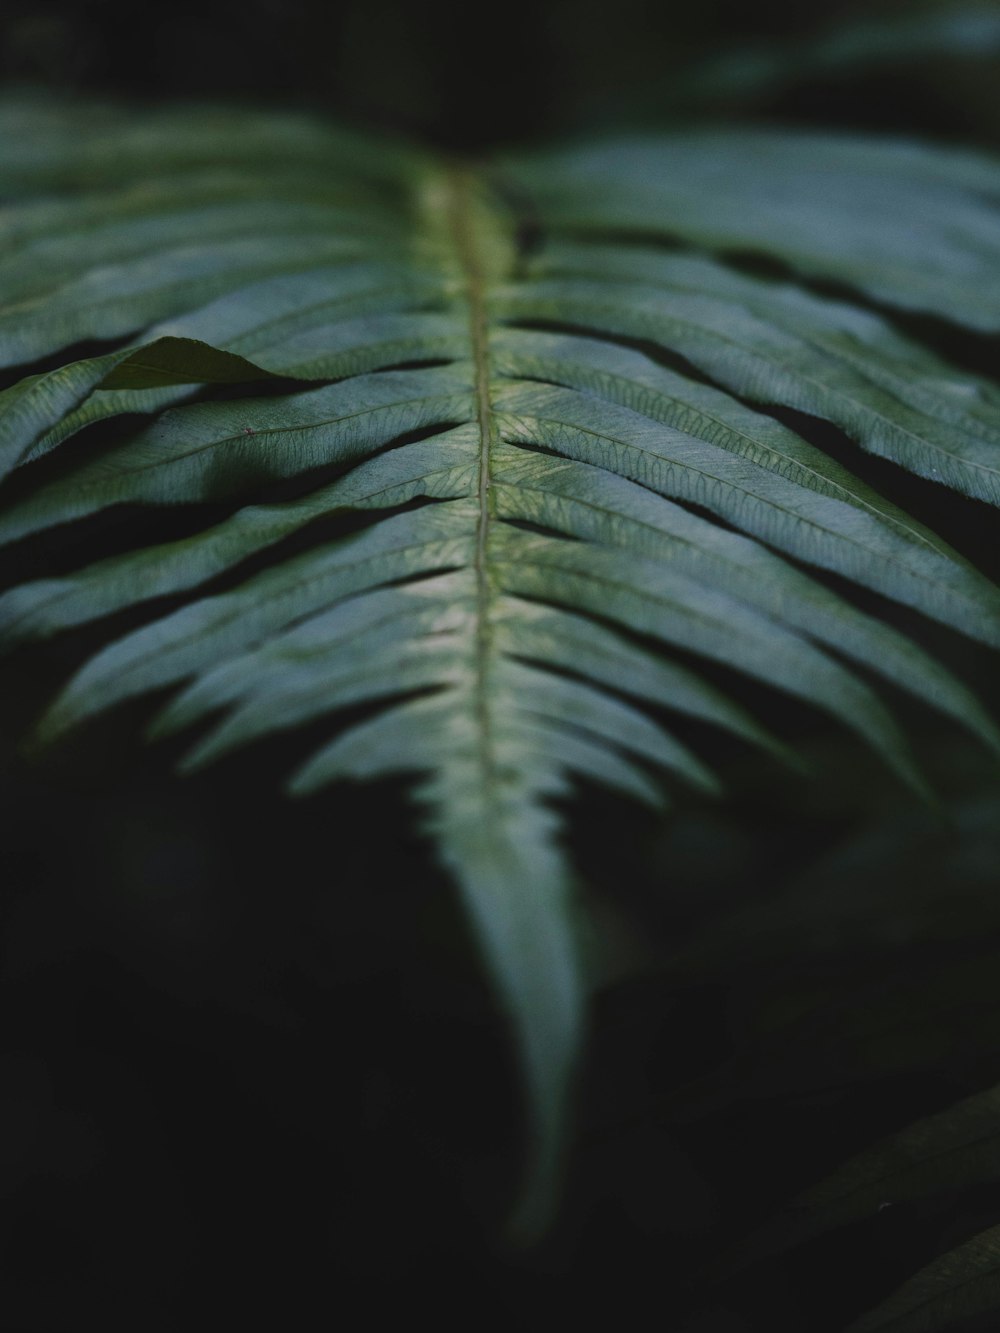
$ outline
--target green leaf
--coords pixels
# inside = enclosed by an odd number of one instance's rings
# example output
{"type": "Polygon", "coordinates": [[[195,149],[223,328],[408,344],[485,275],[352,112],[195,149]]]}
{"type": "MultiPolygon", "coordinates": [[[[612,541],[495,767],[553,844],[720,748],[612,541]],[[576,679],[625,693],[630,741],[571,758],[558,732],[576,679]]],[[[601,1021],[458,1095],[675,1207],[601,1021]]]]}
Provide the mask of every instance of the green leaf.
{"type": "Polygon", "coordinates": [[[7,473],[20,463],[45,430],[69,417],[91,395],[104,389],[117,391],[113,396],[121,410],[125,410],[121,390],[148,390],[178,385],[233,384],[271,379],[271,373],[231,352],[223,351],[195,339],[164,336],[144,346],[70,364],[49,373],[22,379],[0,395],[0,476],[7,473]]]}
{"type": "Polygon", "coordinates": [[[128,537],[103,561],[24,581],[0,594],[0,631],[7,647],[92,623],[106,643],[63,689],[38,728],[48,741],[129,698],[166,690],[150,734],[192,731],[184,767],[198,767],[275,732],[302,729],[306,751],[289,784],[300,795],[397,771],[411,774],[424,821],[461,893],[522,1054],[532,1159],[519,1214],[523,1235],[545,1225],[564,1165],[572,1084],[584,1040],[585,993],[568,868],[555,809],[581,776],[662,807],[676,788],[714,796],[720,783],[671,719],[695,718],[793,763],[787,740],[769,734],[739,699],[742,679],[790,694],[852,728],[915,793],[927,785],[881,689],[899,686],[1000,750],[1000,732],[967,685],[891,622],[890,602],[991,645],[1000,645],[1000,592],[937,535],[764,408],[789,407],[836,425],[865,450],[984,502],[1000,502],[1000,394],[902,333],[868,301],[933,312],[985,331],[1000,327],[994,285],[1000,169],[985,157],[868,140],[717,130],[506,159],[491,176],[299,118],[200,109],[139,112],[12,102],[0,108],[0,162],[9,201],[0,215],[0,360],[15,376],[0,397],[0,540],[9,544],[129,506],[185,506],[185,536],[154,542],[128,537]],[[839,283],[849,293],[834,301],[791,281],[749,276],[726,261],[731,251],[780,261],[783,271],[839,283]],[[543,228],[538,253],[521,253],[516,197],[543,228]],[[105,619],[141,609],[146,619],[120,638],[105,619]],[[851,597],[859,588],[883,599],[863,612],[851,597]]]}
{"type": "Polygon", "coordinates": [[[512,165],[520,185],[533,194],[542,224],[584,236],[618,233],[628,240],[677,239],[717,252],[755,252],[774,257],[805,276],[840,281],[892,305],[937,314],[984,331],[1000,330],[1000,295],[992,278],[1000,255],[995,199],[1000,190],[1000,166],[985,156],[937,150],[907,141],[872,142],[864,138],[802,131],[705,129],[654,138],[615,139],[539,156],[529,163],[512,165]]]}
{"type": "Polygon", "coordinates": [[[782,1211],[737,1247],[734,1257],[740,1265],[780,1251],[832,1229],[880,1215],[886,1208],[942,1192],[972,1187],[1000,1178],[1000,1089],[993,1088],[963,1100],[944,1111],[919,1120],[852,1157],[818,1185],[800,1194],[782,1211]]]}
{"type": "Polygon", "coordinates": [[[906,1283],[886,1301],[851,1326],[848,1333],[932,1333],[1000,1307],[1000,1227],[993,1227],[934,1261],[906,1283]]]}
{"type": "Polygon", "coordinates": [[[918,1121],[848,1161],[829,1178],[800,1197],[795,1205],[811,1214],[810,1232],[871,1215],[886,1205],[947,1189],[956,1189],[997,1178],[1000,1173],[1000,1089],[995,1088],[965,1099],[943,1112],[918,1121]]]}

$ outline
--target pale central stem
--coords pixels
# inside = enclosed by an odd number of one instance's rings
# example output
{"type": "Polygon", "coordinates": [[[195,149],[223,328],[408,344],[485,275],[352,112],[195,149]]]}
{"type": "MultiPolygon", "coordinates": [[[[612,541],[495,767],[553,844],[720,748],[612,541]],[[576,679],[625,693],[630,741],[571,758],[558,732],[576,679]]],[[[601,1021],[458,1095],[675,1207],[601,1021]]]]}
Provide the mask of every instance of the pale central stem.
{"type": "Polygon", "coordinates": [[[476,659],[475,705],[482,741],[482,759],[485,779],[489,782],[494,775],[495,759],[492,735],[492,718],[489,703],[489,682],[492,647],[492,628],[490,614],[492,591],[487,565],[489,532],[493,515],[493,502],[491,494],[491,456],[496,428],[491,405],[488,317],[485,296],[487,280],[475,233],[475,206],[471,181],[467,175],[456,171],[450,182],[450,216],[453,238],[464,279],[475,380],[475,392],[480,442],[477,489],[479,508],[474,563],[475,568],[477,616],[475,653],[476,659]]]}

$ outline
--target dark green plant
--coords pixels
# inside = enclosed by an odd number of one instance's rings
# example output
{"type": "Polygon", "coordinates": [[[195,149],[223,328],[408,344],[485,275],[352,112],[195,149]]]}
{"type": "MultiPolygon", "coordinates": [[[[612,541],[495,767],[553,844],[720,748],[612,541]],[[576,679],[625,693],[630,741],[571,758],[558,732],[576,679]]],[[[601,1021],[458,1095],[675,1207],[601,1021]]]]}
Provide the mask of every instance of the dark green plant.
{"type": "MultiPolygon", "coordinates": [[[[773,130],[694,130],[499,158],[480,168],[341,132],[319,121],[203,108],[154,112],[10,101],[0,115],[1,358],[15,373],[0,399],[0,456],[6,477],[0,540],[9,544],[121,505],[201,505],[192,534],[165,542],[134,542],[94,564],[11,588],[0,600],[0,627],[9,646],[142,607],[147,623],[106,645],[68,684],[39,725],[46,742],[129,697],[174,687],[152,734],[201,725],[185,764],[196,767],[267,734],[329,719],[329,736],[290,779],[296,794],[399,770],[418,775],[414,790],[516,1029],[533,1115],[533,1151],[520,1225],[537,1231],[553,1199],[586,1006],[566,866],[553,807],[576,773],[658,805],[669,800],[661,776],[710,795],[719,784],[702,759],[670,732],[671,715],[705,721],[794,764],[795,756],[745,706],[741,676],[795,696],[857,731],[901,781],[925,798],[928,784],[871,676],[916,696],[1000,751],[1000,732],[968,686],[895,623],[892,602],[992,647],[1000,646],[1000,591],[938,536],[806,438],[808,417],[833,424],[869,453],[982,502],[1000,503],[1000,390],[954,366],[896,317],[926,314],[984,335],[1000,331],[1000,166],[984,156],[902,142],[773,130]]],[[[992,1301],[993,1285],[964,1276],[991,1251],[987,1237],[935,1272],[992,1301]]],[[[861,1328],[936,1328],[967,1307],[935,1297],[937,1314],[872,1316],[861,1328]]],[[[980,1114],[979,1103],[889,1149],[910,1157],[980,1114]]]]}

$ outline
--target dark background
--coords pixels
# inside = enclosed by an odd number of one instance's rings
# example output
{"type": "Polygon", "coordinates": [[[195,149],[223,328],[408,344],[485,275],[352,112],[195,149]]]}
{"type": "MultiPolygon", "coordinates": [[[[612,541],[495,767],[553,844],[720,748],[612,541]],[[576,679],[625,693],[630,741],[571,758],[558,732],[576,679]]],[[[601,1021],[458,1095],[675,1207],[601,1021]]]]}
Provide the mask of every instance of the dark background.
{"type": "Polygon", "coordinates": [[[512,0],[496,6],[408,0],[247,0],[238,6],[214,3],[137,7],[126,0],[8,0],[3,9],[0,72],[6,82],[27,81],[69,90],[100,90],[145,100],[169,98],[220,99],[305,106],[465,149],[624,123],[659,124],[696,110],[700,99],[685,86],[700,63],[733,56],[744,62],[740,86],[723,103],[724,111],[996,142],[1000,127],[996,90],[998,59],[957,59],[940,41],[904,66],[888,58],[864,69],[816,70],[800,58],[802,46],[852,23],[883,23],[948,12],[989,11],[990,1],[969,6],[940,0],[819,0],[808,6],[784,0],[752,5],[736,0],[701,0],[696,4],[582,0],[512,0]],[[747,63],[763,49],[796,52],[787,75],[747,97],[747,63]]]}
{"type": "MultiPolygon", "coordinates": [[[[288,1330],[416,1317],[483,1324],[607,1318],[628,1329],[651,1317],[671,1333],[831,1333],[938,1251],[1000,1218],[1000,1197],[989,1187],[894,1209],[729,1280],[712,1268],[723,1248],[851,1151],[1000,1077],[1000,995],[993,979],[1000,935],[1000,786],[977,747],[915,705],[897,708],[943,797],[939,816],[915,807],[859,745],[796,704],[736,686],[776,729],[797,742],[820,775],[806,782],[706,733],[695,738],[727,778],[730,801],[712,808],[683,799],[669,822],[590,789],[580,795],[569,845],[608,949],[564,1218],[537,1252],[513,1253],[498,1237],[519,1154],[517,1075],[452,895],[409,816],[401,785],[343,789],[303,803],[282,801],[279,779],[308,748],[308,737],[265,744],[192,780],[172,777],[177,749],[138,740],[151,704],[128,708],[39,762],[20,749],[29,720],[90,645],[85,634],[5,664],[0,679],[4,886],[0,909],[0,1153],[5,1331],[63,1333],[86,1319],[143,1331],[237,1326],[255,1315],[288,1330]]],[[[918,5],[671,3],[425,4],[251,0],[238,9],[9,2],[0,21],[2,80],[151,101],[183,97],[304,106],[474,154],[502,144],[618,126],[676,124],[704,110],[690,76],[701,63],[773,46],[800,51],[796,75],[750,80],[737,61],[711,115],[910,133],[1000,148],[1000,59],[934,55],[840,70],[809,64],[810,40],[849,18],[915,14],[918,5]]],[[[800,425],[999,578],[995,520],[987,511],[867,458],[835,432],[800,425]]],[[[949,636],[897,617],[1000,705],[994,661],[949,636]]],[[[917,330],[958,363],[993,366],[997,346],[926,321],[917,330]]]]}

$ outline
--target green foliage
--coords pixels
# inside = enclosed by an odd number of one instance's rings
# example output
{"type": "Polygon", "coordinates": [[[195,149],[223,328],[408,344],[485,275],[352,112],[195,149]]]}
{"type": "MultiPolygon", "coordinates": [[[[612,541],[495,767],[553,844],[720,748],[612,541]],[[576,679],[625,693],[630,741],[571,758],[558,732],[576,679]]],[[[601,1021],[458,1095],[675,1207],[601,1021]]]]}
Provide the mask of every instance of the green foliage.
{"type": "MultiPolygon", "coordinates": [[[[713,794],[718,780],[668,720],[691,717],[794,762],[740,699],[740,676],[794,696],[855,730],[905,784],[925,795],[921,772],[873,677],[909,692],[1000,751],[1000,732],[966,684],[893,623],[891,601],[994,648],[1000,644],[1000,592],[941,539],[764,406],[831,422],[869,453],[982,502],[1000,503],[1000,391],[943,359],[894,317],[912,311],[988,333],[1000,332],[999,165],[981,156],[896,142],[773,131],[693,131],[505,158],[480,171],[294,118],[199,110],[128,114],[114,108],[9,104],[1,111],[0,362],[16,372],[0,399],[0,459],[10,497],[0,515],[0,542],[12,543],[122,505],[209,505],[195,531],[15,587],[0,598],[0,627],[9,646],[145,606],[147,623],[107,644],[68,684],[40,724],[48,740],[130,697],[172,688],[152,733],[200,727],[185,763],[197,767],[267,734],[317,723],[330,729],[289,782],[296,794],[397,771],[420,775],[413,791],[466,906],[517,1033],[531,1103],[533,1155],[521,1226],[537,1230],[553,1201],[584,1024],[585,990],[571,910],[571,885],[553,805],[577,774],[661,805],[671,784],[713,794]],[[124,427],[92,447],[81,431],[118,418],[124,427]],[[878,594],[882,611],[860,610],[854,591],[878,594]]],[[[916,1130],[849,1168],[812,1230],[845,1220],[894,1170],[911,1190],[937,1175],[922,1159],[978,1113],[966,1105],[953,1121],[916,1130]]],[[[946,1272],[978,1261],[969,1249],[946,1272]]]]}

